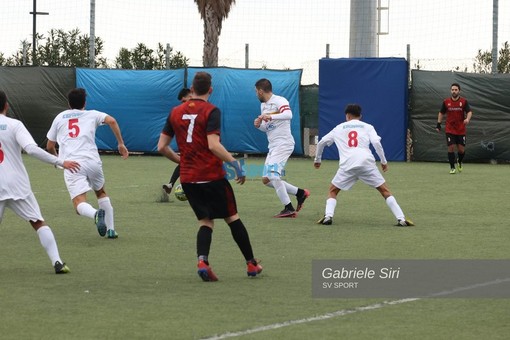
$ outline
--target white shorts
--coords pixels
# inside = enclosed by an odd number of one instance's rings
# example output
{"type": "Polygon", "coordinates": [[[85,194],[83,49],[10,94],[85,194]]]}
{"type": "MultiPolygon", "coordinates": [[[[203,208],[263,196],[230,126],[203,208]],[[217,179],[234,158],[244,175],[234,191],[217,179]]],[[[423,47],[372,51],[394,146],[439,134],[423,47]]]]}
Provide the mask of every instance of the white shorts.
{"type": "Polygon", "coordinates": [[[275,178],[282,177],[285,175],[284,171],[286,163],[294,150],[293,144],[288,146],[280,146],[276,148],[270,150],[266,157],[263,174],[263,177],[271,178],[275,178]]]}
{"type": "Polygon", "coordinates": [[[380,186],[385,183],[385,180],[380,172],[375,165],[372,167],[366,167],[354,169],[347,171],[343,171],[340,167],[338,170],[333,179],[331,183],[336,187],[342,190],[348,190],[359,180],[372,187],[376,188],[380,186]]]}
{"type": "Polygon", "coordinates": [[[14,213],[23,219],[27,221],[34,221],[43,220],[39,205],[33,193],[30,193],[28,197],[24,199],[19,199],[15,200],[11,199],[0,201],[0,222],[2,220],[5,208],[9,208],[14,211],[14,213]]]}
{"type": "Polygon", "coordinates": [[[79,161],[80,165],[80,169],[76,174],[68,170],[64,170],[64,177],[67,188],[71,198],[72,199],[91,190],[96,191],[104,187],[105,181],[101,161],[79,161]]]}

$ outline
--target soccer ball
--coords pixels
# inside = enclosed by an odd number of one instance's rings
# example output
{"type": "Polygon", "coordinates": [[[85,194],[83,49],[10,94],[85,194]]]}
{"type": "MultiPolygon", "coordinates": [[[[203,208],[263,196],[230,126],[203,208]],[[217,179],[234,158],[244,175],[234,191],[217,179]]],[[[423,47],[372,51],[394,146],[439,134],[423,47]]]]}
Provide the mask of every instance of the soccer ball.
{"type": "Polygon", "coordinates": [[[181,184],[179,184],[179,185],[175,187],[174,193],[177,199],[181,201],[186,201],[187,199],[187,198],[182,188],[181,184]]]}

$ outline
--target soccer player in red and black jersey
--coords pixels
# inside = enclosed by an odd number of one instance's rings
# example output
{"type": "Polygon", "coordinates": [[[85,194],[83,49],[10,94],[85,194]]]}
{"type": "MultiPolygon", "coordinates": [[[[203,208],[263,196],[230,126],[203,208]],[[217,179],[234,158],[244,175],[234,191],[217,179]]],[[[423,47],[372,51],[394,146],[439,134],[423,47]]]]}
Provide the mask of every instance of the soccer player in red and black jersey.
{"type": "Polygon", "coordinates": [[[223,218],[230,228],[232,236],[240,249],[246,260],[248,276],[255,276],[263,270],[254,257],[248,233],[238,214],[234,192],[229,182],[225,177],[226,173],[223,167],[223,162],[227,163],[235,169],[237,183],[241,184],[245,183],[245,174],[240,164],[224,147],[220,141],[220,125],[221,111],[207,100],[212,92],[212,78],[210,74],[205,72],[197,72],[193,79],[192,92],[192,98],[186,102],[174,108],[167,119],[158,143],[158,151],[171,160],[180,163],[180,181],[189,203],[199,222],[199,228],[197,236],[198,274],[204,281],[218,281],[217,277],[209,265],[208,257],[210,249],[214,224],[214,219],[223,218]],[[171,140],[175,137],[180,153],[180,158],[169,146],[171,140]]]}
{"type": "Polygon", "coordinates": [[[450,166],[450,174],[456,174],[455,164],[457,164],[457,170],[461,173],[463,159],[465,155],[466,135],[466,125],[470,122],[472,115],[471,109],[467,99],[460,96],[461,89],[459,83],[453,83],[451,86],[451,97],[444,100],[438,115],[436,130],[439,132],[441,129],[441,125],[444,115],[446,115],[446,121],[445,130],[448,149],[448,158],[450,166]],[[455,146],[457,149],[457,161],[455,158],[455,146]]]}

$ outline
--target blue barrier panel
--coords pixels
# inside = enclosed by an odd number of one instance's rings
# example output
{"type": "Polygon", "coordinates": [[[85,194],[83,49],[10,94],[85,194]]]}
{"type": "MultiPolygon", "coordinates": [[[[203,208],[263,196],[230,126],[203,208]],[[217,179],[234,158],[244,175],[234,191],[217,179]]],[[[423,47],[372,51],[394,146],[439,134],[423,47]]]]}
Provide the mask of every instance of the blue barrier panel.
{"type": "MultiPolygon", "coordinates": [[[[94,109],[108,113],[117,120],[121,128],[126,146],[130,151],[157,152],[157,144],[160,133],[171,108],[179,103],[177,96],[183,85],[184,75],[184,69],[168,70],[124,70],[102,69],[76,69],[77,86],[85,88],[87,92],[87,109],[94,109]]],[[[109,127],[99,127],[96,136],[97,147],[102,150],[117,150],[117,142],[109,127]]]]}
{"type": "MultiPolygon", "coordinates": [[[[320,59],[319,64],[319,138],[323,136],[330,131],[337,125],[345,121],[344,109],[347,104],[358,103],[362,108],[362,120],[373,125],[381,137],[386,157],[390,161],[404,161],[406,157],[406,143],[408,120],[407,108],[408,88],[407,84],[408,74],[407,60],[400,58],[346,58],[344,59],[320,59]]],[[[337,147],[333,145],[324,151],[322,159],[339,159],[337,147]]]]}

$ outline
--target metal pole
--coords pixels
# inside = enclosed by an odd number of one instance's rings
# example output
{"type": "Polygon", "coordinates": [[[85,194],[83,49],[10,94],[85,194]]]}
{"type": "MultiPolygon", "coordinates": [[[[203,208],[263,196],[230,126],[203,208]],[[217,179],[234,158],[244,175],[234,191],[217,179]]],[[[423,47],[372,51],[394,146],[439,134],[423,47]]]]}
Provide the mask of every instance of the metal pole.
{"type": "Polygon", "coordinates": [[[249,67],[249,45],[247,42],[245,45],[245,68],[248,69],[249,67]]]}
{"type": "Polygon", "coordinates": [[[411,76],[411,48],[410,44],[407,44],[406,47],[406,56],[408,64],[408,88],[410,88],[411,82],[412,81],[411,76]]]}
{"type": "Polygon", "coordinates": [[[377,57],[378,50],[377,41],[377,0],[351,0],[350,7],[350,26],[349,49],[349,58],[356,58],[377,57]]]}
{"type": "Polygon", "coordinates": [[[498,0],[493,0],[493,27],[492,48],[492,74],[494,74],[498,73],[498,11],[498,0]]]}
{"type": "Polygon", "coordinates": [[[91,68],[95,68],[95,0],[90,0],[90,27],[89,48],[89,67],[91,68]]]}
{"type": "Polygon", "coordinates": [[[22,56],[22,65],[25,66],[26,66],[27,62],[27,43],[24,41],[23,40],[22,47],[23,45],[22,56]]]}
{"type": "Polygon", "coordinates": [[[326,44],[326,58],[329,58],[330,56],[330,44],[328,44],[330,43],[326,44]]]}
{"type": "Polygon", "coordinates": [[[170,69],[170,56],[171,48],[169,43],[167,43],[166,46],[166,51],[165,57],[166,65],[166,69],[170,69]]]}
{"type": "Polygon", "coordinates": [[[36,16],[39,15],[47,15],[50,13],[46,12],[37,12],[36,10],[37,4],[37,0],[33,0],[33,11],[28,13],[33,14],[33,40],[32,47],[33,53],[32,60],[32,64],[35,65],[37,64],[36,47],[36,34],[37,36],[36,29],[36,16]]]}
{"type": "Polygon", "coordinates": [[[33,12],[31,12],[33,15],[33,32],[32,51],[32,64],[35,65],[36,65],[36,18],[37,14],[36,9],[36,4],[37,0],[33,0],[33,12]]]}

